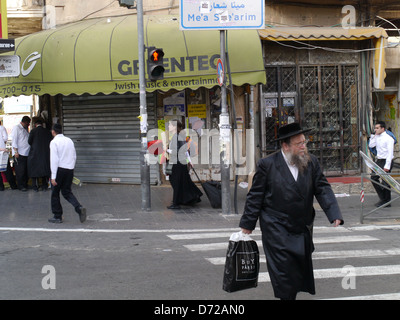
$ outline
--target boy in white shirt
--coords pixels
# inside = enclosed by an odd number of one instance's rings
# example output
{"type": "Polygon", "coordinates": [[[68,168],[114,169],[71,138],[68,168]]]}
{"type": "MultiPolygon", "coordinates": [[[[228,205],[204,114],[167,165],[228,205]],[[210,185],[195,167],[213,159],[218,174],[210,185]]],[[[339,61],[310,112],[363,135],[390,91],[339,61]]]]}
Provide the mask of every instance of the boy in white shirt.
{"type": "Polygon", "coordinates": [[[54,217],[48,220],[49,222],[56,223],[62,223],[62,218],[63,210],[60,201],[60,191],[65,199],[73,205],[80,218],[80,222],[83,223],[86,219],[86,209],[81,205],[72,192],[71,187],[74,175],[74,170],[76,159],[76,153],[73,141],[69,138],[64,136],[62,133],[62,126],[59,124],[54,124],[52,130],[53,139],[50,144],[50,156],[51,178],[52,189],[51,202],[51,206],[54,217]]]}
{"type": "MultiPolygon", "coordinates": [[[[386,128],[385,122],[379,121],[375,124],[374,133],[376,134],[372,134],[369,141],[369,147],[371,148],[376,147],[377,152],[376,159],[376,164],[383,169],[386,173],[390,173],[392,168],[393,163],[394,151],[394,139],[390,135],[386,133],[386,128]]],[[[386,203],[391,201],[391,191],[373,182],[373,185],[380,199],[380,201],[374,205],[380,207],[386,203]]],[[[385,186],[390,187],[385,181],[378,181],[380,180],[378,175],[372,175],[371,179],[385,186]]],[[[389,207],[392,205],[389,204],[385,207],[389,207]]]]}

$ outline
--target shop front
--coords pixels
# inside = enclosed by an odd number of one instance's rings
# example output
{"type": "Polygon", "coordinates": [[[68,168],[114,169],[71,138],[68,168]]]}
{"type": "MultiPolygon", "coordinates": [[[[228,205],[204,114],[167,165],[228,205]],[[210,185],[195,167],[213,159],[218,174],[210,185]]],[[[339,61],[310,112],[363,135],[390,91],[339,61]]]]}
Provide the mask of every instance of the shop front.
{"type": "Polygon", "coordinates": [[[276,151],[277,145],[273,142],[280,126],[295,121],[301,122],[303,126],[315,129],[308,136],[309,141],[308,148],[311,153],[318,157],[325,174],[331,176],[352,175],[360,172],[360,164],[359,151],[364,147],[361,134],[368,122],[366,118],[368,100],[372,95],[371,83],[379,89],[384,83],[384,52],[382,48],[383,40],[388,36],[383,28],[359,28],[351,29],[306,27],[296,28],[282,27],[280,28],[270,28],[260,31],[260,36],[263,40],[267,81],[263,89],[263,113],[264,133],[267,138],[264,142],[264,155],[276,151]]]}
{"type": "MultiPolygon", "coordinates": [[[[36,94],[40,97],[40,114],[45,116],[48,126],[57,121],[64,125],[66,135],[71,137],[76,145],[78,157],[75,174],[84,182],[117,183],[140,183],[139,140],[139,93],[137,21],[135,15],[119,17],[100,18],[81,21],[16,39],[16,51],[12,54],[20,56],[21,72],[20,77],[0,79],[0,97],[36,94]]],[[[146,82],[148,129],[164,129],[167,119],[180,117],[189,128],[205,129],[218,128],[219,94],[216,67],[220,49],[219,31],[180,31],[177,16],[145,16],[145,46],[162,48],[165,53],[164,62],[165,72],[163,80],[146,82]]],[[[243,101],[247,86],[265,83],[265,72],[262,55],[260,38],[255,30],[236,30],[228,32],[227,45],[231,68],[232,80],[239,110],[239,122],[245,123],[247,116],[243,101]]],[[[160,181],[158,166],[154,165],[151,171],[151,184],[160,181]]]]}

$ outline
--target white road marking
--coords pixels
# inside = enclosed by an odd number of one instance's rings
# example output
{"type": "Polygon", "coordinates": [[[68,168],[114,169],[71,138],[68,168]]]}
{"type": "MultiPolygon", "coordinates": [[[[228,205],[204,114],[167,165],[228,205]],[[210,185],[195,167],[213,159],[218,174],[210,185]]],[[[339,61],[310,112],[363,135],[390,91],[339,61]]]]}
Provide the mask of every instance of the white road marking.
{"type": "MultiPolygon", "coordinates": [[[[363,276],[377,276],[382,275],[386,276],[389,275],[400,274],[400,265],[383,265],[381,266],[372,266],[358,267],[354,267],[354,273],[356,277],[363,276]]],[[[314,279],[342,278],[346,276],[346,272],[343,271],[343,268],[333,268],[329,269],[318,269],[314,270],[314,279]]],[[[270,282],[270,278],[268,272],[263,272],[259,274],[258,282],[270,282]]]]}
{"type": "Polygon", "coordinates": [[[388,294],[366,295],[364,296],[344,297],[339,298],[321,299],[324,300],[400,300],[400,293],[390,293],[388,294]]]}
{"type": "Polygon", "coordinates": [[[366,249],[368,250],[350,250],[336,251],[318,252],[314,252],[312,256],[313,258],[318,260],[321,259],[330,259],[343,258],[376,257],[380,257],[393,256],[400,255],[400,249],[396,249],[380,250],[366,249]]]}
{"type": "MultiPolygon", "coordinates": [[[[229,239],[232,234],[232,232],[222,232],[218,233],[197,233],[183,234],[179,234],[167,235],[170,239],[175,240],[189,240],[204,239],[221,238],[225,238],[229,239]]],[[[258,232],[251,234],[251,236],[257,236],[262,235],[258,232]]]]}
{"type": "Polygon", "coordinates": [[[395,224],[397,225],[364,225],[360,226],[348,227],[349,230],[354,231],[366,231],[385,230],[400,230],[400,224],[395,224]]]}
{"type": "MultiPolygon", "coordinates": [[[[348,236],[326,237],[319,237],[313,239],[314,244],[320,244],[348,242],[369,241],[375,241],[379,239],[365,235],[358,236],[348,236]]],[[[185,245],[183,246],[192,251],[205,251],[212,250],[227,249],[228,245],[228,242],[222,242],[224,243],[193,244],[185,245]]],[[[259,247],[262,247],[262,243],[261,239],[256,241],[259,247]]]]}
{"type": "Polygon", "coordinates": [[[314,244],[339,243],[353,242],[366,241],[373,241],[380,240],[380,239],[366,235],[361,235],[359,236],[342,236],[332,237],[314,238],[313,240],[314,244]]]}
{"type": "Polygon", "coordinates": [[[67,232],[90,233],[178,233],[201,232],[217,232],[226,231],[237,232],[239,228],[232,228],[210,229],[159,229],[161,230],[153,229],[98,229],[78,228],[74,229],[56,228],[31,228],[9,227],[0,227],[0,231],[6,231],[29,232],[67,232]]]}
{"type": "MultiPolygon", "coordinates": [[[[217,232],[219,233],[211,232],[206,233],[197,233],[185,234],[181,234],[175,235],[177,234],[166,235],[173,240],[189,240],[200,239],[221,238],[225,238],[229,239],[230,235],[231,237],[232,232],[217,232]]],[[[331,227],[315,227],[313,231],[314,234],[329,233],[352,232],[347,229],[342,227],[335,228],[331,227]]],[[[261,236],[261,232],[259,230],[255,230],[251,235],[252,236],[261,236]]]]}
{"type": "MultiPolygon", "coordinates": [[[[360,258],[364,258],[383,257],[400,255],[400,249],[391,249],[387,250],[354,250],[334,251],[318,252],[314,252],[312,256],[313,260],[329,259],[333,259],[360,258]]],[[[208,258],[204,258],[214,265],[224,265],[226,257],[212,257],[208,258]]],[[[261,252],[260,257],[260,263],[265,263],[266,261],[265,257],[261,252]]]]}

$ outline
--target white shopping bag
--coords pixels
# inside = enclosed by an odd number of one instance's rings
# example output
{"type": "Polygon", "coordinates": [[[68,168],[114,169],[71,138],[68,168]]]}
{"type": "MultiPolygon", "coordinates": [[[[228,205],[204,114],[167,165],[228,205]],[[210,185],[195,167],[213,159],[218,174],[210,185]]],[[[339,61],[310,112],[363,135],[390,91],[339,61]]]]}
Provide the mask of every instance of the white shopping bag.
{"type": "Polygon", "coordinates": [[[7,152],[1,151],[0,152],[0,172],[3,172],[7,170],[7,162],[8,164],[9,154],[7,152]]]}

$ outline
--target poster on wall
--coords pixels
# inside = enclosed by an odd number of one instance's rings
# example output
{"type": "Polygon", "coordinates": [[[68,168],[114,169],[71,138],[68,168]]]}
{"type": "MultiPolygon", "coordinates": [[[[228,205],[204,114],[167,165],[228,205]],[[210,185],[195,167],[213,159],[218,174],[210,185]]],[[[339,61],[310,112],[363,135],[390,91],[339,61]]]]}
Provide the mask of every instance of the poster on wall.
{"type": "Polygon", "coordinates": [[[206,104],[192,104],[188,105],[188,117],[197,117],[203,119],[207,117],[207,109],[206,104]]]}
{"type": "Polygon", "coordinates": [[[179,92],[163,99],[164,113],[164,115],[173,116],[177,115],[178,116],[185,116],[186,112],[185,103],[185,93],[183,92],[179,92]]]}
{"type": "Polygon", "coordinates": [[[265,105],[266,117],[270,117],[269,118],[273,116],[273,109],[276,109],[277,107],[277,99],[275,98],[266,98],[265,101],[265,105]]]}

